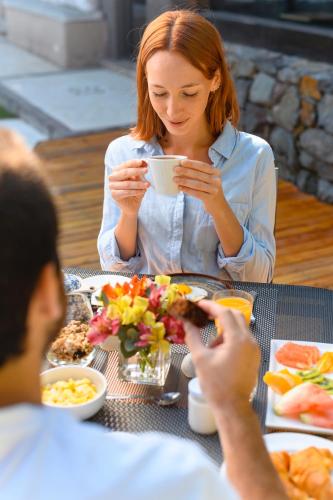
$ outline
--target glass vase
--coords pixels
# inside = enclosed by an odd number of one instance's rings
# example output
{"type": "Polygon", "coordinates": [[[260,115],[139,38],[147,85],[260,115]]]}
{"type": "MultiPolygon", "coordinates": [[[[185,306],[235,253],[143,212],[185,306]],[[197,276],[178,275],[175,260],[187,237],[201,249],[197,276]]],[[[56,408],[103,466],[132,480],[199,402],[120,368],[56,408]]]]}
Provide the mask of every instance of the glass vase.
{"type": "Polygon", "coordinates": [[[171,361],[170,350],[166,353],[159,350],[152,353],[141,350],[139,352],[129,358],[125,358],[121,352],[119,352],[119,356],[118,375],[121,380],[134,383],[160,386],[164,386],[169,370],[171,361]]]}

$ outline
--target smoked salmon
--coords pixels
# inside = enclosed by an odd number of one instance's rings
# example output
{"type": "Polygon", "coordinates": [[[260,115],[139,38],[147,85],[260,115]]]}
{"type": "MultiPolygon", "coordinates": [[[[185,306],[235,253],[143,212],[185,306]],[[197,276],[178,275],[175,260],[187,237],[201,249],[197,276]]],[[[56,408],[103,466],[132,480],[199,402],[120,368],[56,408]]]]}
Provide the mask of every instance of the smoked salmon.
{"type": "Polygon", "coordinates": [[[279,348],[275,355],[276,360],[281,364],[289,367],[301,370],[311,369],[320,359],[320,353],[319,349],[315,346],[311,346],[293,343],[294,342],[287,342],[280,348],[279,348]]]}

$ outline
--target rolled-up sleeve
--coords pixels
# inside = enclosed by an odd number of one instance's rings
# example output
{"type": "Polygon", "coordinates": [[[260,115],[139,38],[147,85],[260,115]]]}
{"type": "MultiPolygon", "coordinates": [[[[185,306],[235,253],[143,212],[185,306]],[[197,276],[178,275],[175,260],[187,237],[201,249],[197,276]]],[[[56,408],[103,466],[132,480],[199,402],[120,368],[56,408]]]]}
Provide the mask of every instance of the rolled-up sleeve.
{"type": "Polygon", "coordinates": [[[274,160],[274,156],[268,143],[259,154],[255,177],[252,203],[252,207],[249,207],[249,217],[247,223],[242,226],[244,236],[243,243],[239,252],[236,256],[230,257],[225,257],[221,244],[219,244],[217,254],[217,261],[219,268],[225,268],[231,275],[234,280],[245,281],[268,282],[272,280],[274,268],[276,248],[275,244],[274,231],[276,204],[276,178],[274,160]]]}
{"type": "Polygon", "coordinates": [[[122,271],[136,272],[140,258],[140,253],[137,247],[136,255],[127,261],[121,260],[118,244],[115,235],[115,229],[119,219],[120,211],[112,198],[109,186],[109,177],[114,166],[120,163],[123,160],[117,158],[117,154],[112,142],[108,148],[105,157],[104,199],[103,206],[103,213],[101,227],[98,238],[97,245],[100,258],[101,268],[107,271],[122,271]]]}

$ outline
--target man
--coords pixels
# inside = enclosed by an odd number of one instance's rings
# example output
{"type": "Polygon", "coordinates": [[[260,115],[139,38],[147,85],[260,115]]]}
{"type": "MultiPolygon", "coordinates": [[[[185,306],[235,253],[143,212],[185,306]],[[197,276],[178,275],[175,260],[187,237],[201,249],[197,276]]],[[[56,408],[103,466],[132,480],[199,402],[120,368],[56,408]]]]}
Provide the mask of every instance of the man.
{"type": "MultiPolygon", "coordinates": [[[[195,444],[175,438],[157,434],[133,435],[118,433],[106,434],[103,428],[90,424],[77,422],[60,410],[43,407],[41,403],[39,377],[41,362],[50,342],[58,331],[64,316],[64,296],[56,249],[57,229],[56,213],[50,195],[39,171],[39,161],[12,133],[0,130],[0,261],[1,265],[0,286],[0,498],[4,500],[97,499],[204,499],[211,500],[224,498],[224,488],[219,472],[195,444]]],[[[259,361],[258,347],[247,331],[242,317],[208,301],[202,301],[202,308],[224,323],[224,341],[213,348],[207,348],[202,345],[196,328],[187,324],[187,339],[202,387],[215,415],[230,477],[242,498],[265,499],[286,499],[285,495],[264,447],[257,420],[249,404],[249,396],[256,379],[259,361]],[[246,365],[246,377],[241,373],[246,365]]]]}

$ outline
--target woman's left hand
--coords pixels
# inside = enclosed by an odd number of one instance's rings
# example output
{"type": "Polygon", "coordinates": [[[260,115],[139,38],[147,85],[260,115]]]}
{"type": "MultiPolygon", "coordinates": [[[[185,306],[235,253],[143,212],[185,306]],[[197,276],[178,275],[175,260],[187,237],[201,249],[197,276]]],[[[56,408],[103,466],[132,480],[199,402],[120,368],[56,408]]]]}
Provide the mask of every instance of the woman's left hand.
{"type": "Polygon", "coordinates": [[[175,175],[173,179],[178,186],[180,190],[202,201],[205,207],[206,211],[212,215],[212,212],[217,209],[218,204],[225,202],[224,193],[223,193],[220,170],[204,162],[192,160],[183,160],[180,166],[175,167],[174,171],[175,175]]]}

